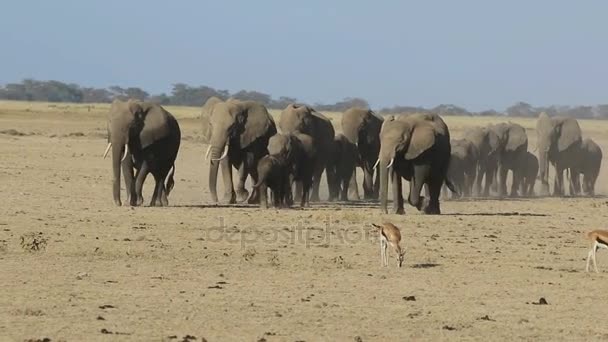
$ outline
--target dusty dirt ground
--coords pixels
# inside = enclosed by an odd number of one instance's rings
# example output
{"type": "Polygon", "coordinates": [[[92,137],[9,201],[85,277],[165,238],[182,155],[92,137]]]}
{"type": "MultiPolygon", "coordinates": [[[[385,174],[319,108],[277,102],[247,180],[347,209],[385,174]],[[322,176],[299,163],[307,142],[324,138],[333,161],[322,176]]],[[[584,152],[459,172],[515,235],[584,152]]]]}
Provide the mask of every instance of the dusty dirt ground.
{"type": "MultiPolygon", "coordinates": [[[[0,130],[15,129],[0,135],[0,182],[2,190],[0,213],[0,341],[49,338],[53,341],[178,341],[225,340],[292,341],[341,340],[345,341],[470,339],[475,340],[607,340],[608,327],[600,323],[608,311],[608,253],[598,252],[600,274],[584,273],[588,244],[582,237],[587,229],[606,228],[607,198],[582,198],[443,201],[441,216],[423,216],[408,206],[406,216],[382,215],[375,203],[318,204],[307,210],[266,210],[244,205],[226,207],[211,205],[206,187],[207,169],[203,159],[205,146],[196,140],[198,125],[195,119],[180,119],[184,138],[176,167],[176,186],[168,208],[115,207],[112,202],[110,161],[101,159],[105,145],[105,118],[98,114],[14,112],[0,112],[0,130]],[[391,253],[391,268],[381,268],[377,235],[369,229],[369,223],[388,220],[401,227],[406,255],[405,267],[397,269],[391,253]],[[536,305],[542,296],[549,305],[536,305]]],[[[149,202],[150,180],[144,190],[149,202]]]]}

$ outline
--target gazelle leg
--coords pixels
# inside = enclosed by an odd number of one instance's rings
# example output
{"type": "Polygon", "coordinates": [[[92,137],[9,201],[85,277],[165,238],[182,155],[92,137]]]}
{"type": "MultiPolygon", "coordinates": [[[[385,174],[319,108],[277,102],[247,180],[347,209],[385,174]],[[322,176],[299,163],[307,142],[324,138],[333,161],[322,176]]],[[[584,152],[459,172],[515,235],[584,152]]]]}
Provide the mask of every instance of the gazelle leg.
{"type": "Polygon", "coordinates": [[[596,242],[593,247],[593,257],[594,269],[596,273],[599,273],[597,266],[596,258],[596,254],[598,247],[596,242]]]}
{"type": "Polygon", "coordinates": [[[585,269],[587,273],[589,272],[589,268],[593,252],[593,250],[590,250],[588,254],[586,265],[586,269],[585,269]]]}
{"type": "Polygon", "coordinates": [[[380,242],[380,251],[381,263],[381,267],[385,266],[384,265],[384,256],[383,241],[381,237],[380,242]]]}

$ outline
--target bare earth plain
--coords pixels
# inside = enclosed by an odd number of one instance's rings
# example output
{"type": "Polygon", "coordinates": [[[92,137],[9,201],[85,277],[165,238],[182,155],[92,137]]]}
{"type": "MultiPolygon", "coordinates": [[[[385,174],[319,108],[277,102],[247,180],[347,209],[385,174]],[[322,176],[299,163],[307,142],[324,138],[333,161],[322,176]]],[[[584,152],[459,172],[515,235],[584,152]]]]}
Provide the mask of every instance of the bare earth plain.
{"type": "MultiPolygon", "coordinates": [[[[112,200],[110,159],[101,159],[106,145],[106,106],[0,102],[0,185],[0,341],[44,340],[61,341],[289,341],[450,340],[608,340],[608,325],[601,323],[608,313],[608,253],[598,252],[599,274],[585,274],[584,269],[588,246],[582,232],[605,227],[608,212],[606,160],[598,182],[596,198],[472,199],[442,201],[442,216],[425,216],[408,206],[406,216],[382,215],[376,203],[318,203],[307,209],[265,210],[246,205],[222,206],[211,203],[206,184],[208,170],[200,137],[199,108],[168,108],[180,121],[183,139],[176,166],[176,185],[168,208],[115,207],[112,200]],[[397,269],[392,253],[389,268],[380,268],[378,235],[370,229],[369,223],[389,220],[401,228],[406,255],[405,267],[397,269]],[[549,304],[540,306],[541,296],[549,304]]],[[[445,117],[454,138],[460,136],[465,127],[507,120],[503,118],[445,117]]],[[[608,122],[580,121],[585,136],[592,136],[608,155],[608,122]]],[[[534,120],[515,120],[528,128],[531,151],[535,145],[534,120]]],[[[149,177],[144,197],[149,201],[152,182],[149,177]]],[[[339,114],[329,114],[338,130],[339,114]]]]}

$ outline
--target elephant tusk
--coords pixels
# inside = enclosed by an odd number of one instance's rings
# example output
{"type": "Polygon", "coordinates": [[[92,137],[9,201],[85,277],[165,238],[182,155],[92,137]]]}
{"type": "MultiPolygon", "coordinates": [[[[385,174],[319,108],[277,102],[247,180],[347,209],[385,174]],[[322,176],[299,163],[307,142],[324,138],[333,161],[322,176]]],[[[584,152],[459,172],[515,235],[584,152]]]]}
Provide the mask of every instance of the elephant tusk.
{"type": "Polygon", "coordinates": [[[105,151],[103,155],[104,160],[107,156],[112,145],[112,144],[113,143],[109,142],[105,151]]]}
{"type": "Polygon", "coordinates": [[[376,169],[379,163],[379,159],[378,158],[373,167],[373,169],[376,169]]]}
{"type": "Polygon", "coordinates": [[[123,156],[121,160],[121,162],[125,160],[127,156],[128,150],[128,146],[129,145],[125,144],[125,150],[123,156]]]}
{"type": "Polygon", "coordinates": [[[172,166],[165,179],[165,183],[174,175],[175,169],[175,165],[172,165],[172,166]]]}
{"type": "Polygon", "coordinates": [[[228,146],[227,144],[224,150],[224,153],[222,155],[219,159],[212,159],[213,161],[217,161],[222,160],[227,156],[228,152],[228,146]]]}
{"type": "Polygon", "coordinates": [[[395,158],[391,158],[391,160],[387,167],[387,169],[391,167],[393,165],[394,159],[395,158]]]}
{"type": "Polygon", "coordinates": [[[205,160],[209,158],[209,156],[211,149],[212,146],[210,145],[207,150],[205,156],[205,160]]]}

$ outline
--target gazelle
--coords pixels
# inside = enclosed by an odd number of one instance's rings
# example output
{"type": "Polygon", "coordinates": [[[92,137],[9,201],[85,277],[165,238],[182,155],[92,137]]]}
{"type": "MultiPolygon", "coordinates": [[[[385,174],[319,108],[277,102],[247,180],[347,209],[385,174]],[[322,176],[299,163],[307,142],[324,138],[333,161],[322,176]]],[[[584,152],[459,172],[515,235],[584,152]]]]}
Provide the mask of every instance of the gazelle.
{"type": "Polygon", "coordinates": [[[401,267],[404,260],[405,250],[402,251],[400,245],[401,236],[400,231],[398,227],[391,223],[384,223],[381,225],[373,224],[372,222],[372,226],[378,229],[380,233],[380,243],[381,261],[381,265],[388,268],[388,255],[387,251],[389,244],[397,255],[398,263],[398,267],[401,267]]]}
{"type": "Polygon", "coordinates": [[[589,272],[589,268],[591,259],[593,259],[593,264],[595,272],[598,273],[598,270],[596,260],[596,251],[600,248],[608,249],[608,230],[594,230],[586,233],[586,238],[592,241],[590,250],[588,254],[586,266],[586,272],[589,272]]]}

